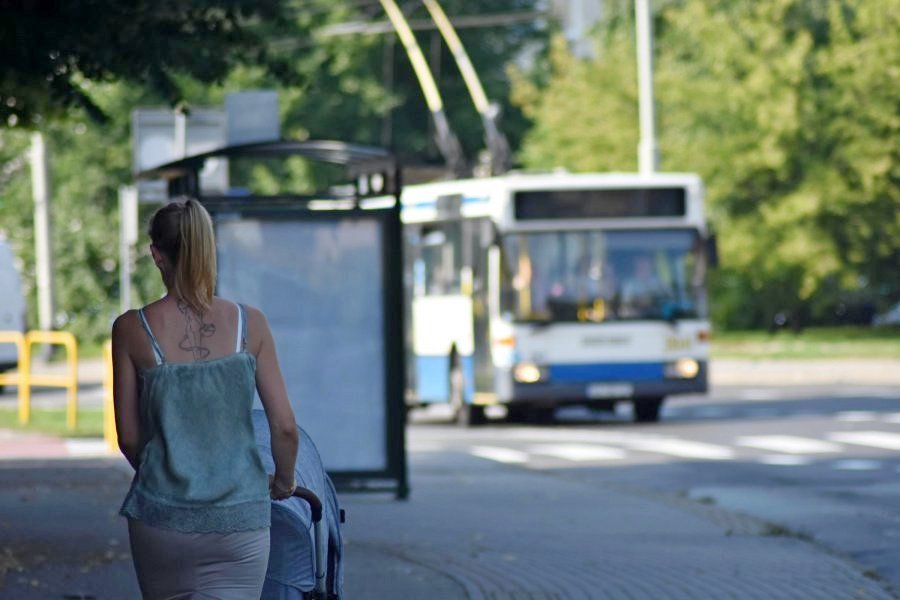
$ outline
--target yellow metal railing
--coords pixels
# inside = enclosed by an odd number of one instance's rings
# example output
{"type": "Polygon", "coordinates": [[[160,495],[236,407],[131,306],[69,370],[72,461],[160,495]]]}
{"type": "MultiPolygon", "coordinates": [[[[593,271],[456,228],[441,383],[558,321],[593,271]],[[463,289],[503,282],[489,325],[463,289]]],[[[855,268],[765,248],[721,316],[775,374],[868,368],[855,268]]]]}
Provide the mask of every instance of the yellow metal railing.
{"type": "Polygon", "coordinates": [[[119,452],[114,410],[112,349],[111,340],[107,340],[103,347],[104,366],[103,389],[103,401],[104,409],[103,422],[104,438],[108,448],[111,453],[119,452]]]}
{"type": "Polygon", "coordinates": [[[78,377],[77,372],[77,343],[75,338],[70,332],[40,331],[30,331],[23,335],[21,332],[0,332],[0,343],[14,343],[18,350],[18,368],[16,373],[8,374],[0,374],[0,384],[18,385],[18,413],[20,424],[29,424],[31,412],[31,390],[32,386],[61,387],[67,389],[67,426],[70,430],[75,428],[77,424],[78,377]],[[43,374],[32,374],[31,369],[31,360],[32,348],[34,344],[62,345],[67,350],[67,373],[63,375],[43,374]]]}
{"type": "Polygon", "coordinates": [[[25,393],[24,389],[29,389],[28,377],[29,373],[27,369],[23,369],[22,357],[25,351],[25,334],[18,331],[0,331],[0,344],[12,344],[16,345],[18,370],[10,373],[0,373],[0,385],[13,385],[17,386],[18,395],[19,421],[26,423],[29,416],[26,405],[23,400],[25,393]],[[23,414],[23,410],[27,411],[23,414]]]}

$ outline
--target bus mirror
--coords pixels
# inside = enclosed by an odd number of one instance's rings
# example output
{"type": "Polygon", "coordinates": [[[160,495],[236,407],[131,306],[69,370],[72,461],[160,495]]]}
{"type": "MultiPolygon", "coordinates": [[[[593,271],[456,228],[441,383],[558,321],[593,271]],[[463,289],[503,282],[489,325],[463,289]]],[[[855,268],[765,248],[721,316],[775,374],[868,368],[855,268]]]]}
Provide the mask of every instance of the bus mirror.
{"type": "Polygon", "coordinates": [[[490,239],[489,246],[495,246],[499,248],[502,244],[502,237],[499,230],[498,226],[494,223],[490,221],[490,239]]]}
{"type": "Polygon", "coordinates": [[[706,236],[706,251],[707,265],[710,267],[718,267],[719,261],[717,242],[717,237],[715,233],[711,232],[706,236]]]}
{"type": "Polygon", "coordinates": [[[443,245],[446,241],[446,234],[440,230],[432,230],[424,234],[421,239],[422,241],[422,246],[431,247],[443,245]]]}

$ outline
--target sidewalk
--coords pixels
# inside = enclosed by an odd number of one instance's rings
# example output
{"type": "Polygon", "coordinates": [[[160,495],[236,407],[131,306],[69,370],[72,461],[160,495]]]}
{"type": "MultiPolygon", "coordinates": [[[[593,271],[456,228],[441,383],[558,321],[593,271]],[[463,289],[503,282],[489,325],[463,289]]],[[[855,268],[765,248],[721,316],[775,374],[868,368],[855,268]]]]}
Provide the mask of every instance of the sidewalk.
{"type": "Polygon", "coordinates": [[[769,524],[688,500],[612,484],[592,485],[569,477],[537,473],[471,457],[463,470],[453,470],[445,457],[423,453],[412,458],[412,495],[408,502],[361,496],[342,497],[349,516],[345,531],[348,568],[347,598],[516,598],[655,599],[895,598],[881,583],[864,575],[861,568],[811,543],[786,534],[769,524]]]}
{"type": "Polygon", "coordinates": [[[803,359],[753,360],[715,358],[710,361],[710,382],[712,386],[723,385],[745,385],[749,386],[776,385],[900,385],[900,360],[894,359],[803,359]]]}
{"type": "MultiPolygon", "coordinates": [[[[685,499],[609,484],[590,484],[566,477],[514,468],[490,461],[422,452],[411,456],[412,496],[405,502],[383,495],[341,495],[348,517],[345,527],[345,599],[401,598],[431,600],[507,598],[660,599],[806,599],[863,598],[874,600],[896,597],[879,581],[863,574],[859,566],[759,521],[685,499]]],[[[32,600],[62,597],[125,600],[137,597],[124,520],[115,514],[131,475],[121,458],[86,461],[0,461],[0,599],[32,600]]]]}
{"type": "MultiPolygon", "coordinates": [[[[419,452],[410,454],[411,498],[401,502],[385,495],[340,495],[349,518],[345,526],[345,595],[349,600],[400,597],[423,600],[501,598],[621,598],[644,599],[897,598],[893,592],[859,566],[774,525],[686,499],[610,483],[599,485],[570,476],[511,467],[472,456],[419,452]]],[[[0,599],[60,598],[65,593],[110,600],[136,598],[125,524],[115,513],[130,481],[130,469],[120,457],[71,460],[104,453],[98,440],[69,440],[0,430],[0,599]]],[[[719,362],[718,382],[729,372],[733,381],[752,380],[752,385],[767,385],[764,373],[783,384],[791,370],[765,364],[754,375],[748,362],[719,362]]],[[[864,379],[872,374],[860,365],[842,361],[841,371],[864,379]]],[[[90,386],[102,369],[88,363],[78,370],[90,386]]],[[[817,369],[836,369],[836,365],[818,365],[817,369]]]]}

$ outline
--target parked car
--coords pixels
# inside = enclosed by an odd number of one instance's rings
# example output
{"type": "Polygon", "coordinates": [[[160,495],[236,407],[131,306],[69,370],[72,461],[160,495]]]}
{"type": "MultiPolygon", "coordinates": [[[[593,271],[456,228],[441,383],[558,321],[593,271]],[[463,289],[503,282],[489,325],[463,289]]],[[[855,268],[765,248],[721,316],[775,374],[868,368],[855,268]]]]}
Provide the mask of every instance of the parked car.
{"type": "MultiPolygon", "coordinates": [[[[25,331],[25,305],[19,273],[15,265],[15,255],[6,240],[0,239],[0,331],[25,331]]],[[[15,345],[3,342],[0,346],[0,373],[17,367],[18,355],[15,345]]]]}
{"type": "Polygon", "coordinates": [[[872,323],[875,326],[879,326],[900,325],[900,302],[883,313],[877,315],[873,318],[872,323]]]}

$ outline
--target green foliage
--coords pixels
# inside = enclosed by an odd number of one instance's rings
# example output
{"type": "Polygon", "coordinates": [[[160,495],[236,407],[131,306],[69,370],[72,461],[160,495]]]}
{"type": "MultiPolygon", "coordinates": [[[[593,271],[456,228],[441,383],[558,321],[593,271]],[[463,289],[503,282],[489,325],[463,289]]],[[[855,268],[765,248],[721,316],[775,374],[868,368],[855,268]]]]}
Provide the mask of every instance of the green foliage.
{"type": "Polygon", "coordinates": [[[794,359],[900,359],[900,345],[896,344],[900,331],[896,326],[877,328],[844,326],[840,327],[811,327],[799,333],[784,331],[773,334],[762,331],[732,331],[715,333],[711,345],[712,358],[731,358],[755,360],[794,359]]]}
{"type": "MultiPolygon", "coordinates": [[[[349,21],[386,19],[377,5],[325,0],[292,1],[192,0],[186,2],[4,3],[0,11],[0,173],[0,233],[9,239],[19,259],[29,307],[29,327],[37,326],[31,184],[26,156],[29,144],[28,127],[43,131],[50,156],[53,249],[58,325],[74,333],[85,346],[92,347],[108,337],[110,325],[119,310],[117,189],[132,182],[130,114],[138,106],[161,106],[180,102],[195,106],[221,106],[226,92],[269,87],[279,91],[283,136],[291,139],[322,138],[387,145],[415,161],[438,158],[429,134],[429,115],[407,57],[393,35],[322,36],[323,26],[349,21]]],[[[539,40],[533,23],[460,32],[490,98],[500,101],[508,115],[503,124],[513,143],[525,128],[525,120],[509,103],[505,66],[527,45],[539,40]]],[[[232,182],[262,193],[322,189],[336,174],[297,159],[276,165],[265,161],[233,167],[232,182]]],[[[471,158],[482,145],[483,129],[449,53],[437,37],[435,59],[450,121],[471,158]]],[[[164,291],[149,255],[142,225],[134,278],[135,304],[152,301],[164,291]]],[[[534,0],[449,0],[441,3],[450,16],[533,9],[534,0]]],[[[437,33],[418,32],[420,42],[427,53],[437,33]]],[[[146,223],[154,206],[143,205],[139,222],[146,223]]],[[[415,2],[410,18],[425,17],[424,8],[415,2]]]]}
{"type": "Polygon", "coordinates": [[[29,423],[25,425],[19,424],[17,407],[0,407],[0,429],[16,430],[29,433],[41,433],[64,437],[81,438],[99,438],[103,436],[103,411],[94,409],[80,410],[77,415],[76,426],[73,431],[68,428],[66,418],[66,410],[62,408],[56,409],[38,408],[32,409],[29,423]]]}
{"type": "Polygon", "coordinates": [[[79,2],[11,0],[0,4],[0,122],[10,125],[38,126],[50,119],[65,115],[70,108],[80,108],[101,121],[106,115],[94,98],[93,84],[119,80],[132,82],[152,90],[172,104],[183,98],[174,76],[184,74],[203,82],[219,81],[237,63],[248,60],[264,63],[269,59],[252,24],[262,18],[271,23],[279,21],[282,3],[278,0],[179,0],[123,2],[109,1],[79,2]]]}
{"type": "Polygon", "coordinates": [[[633,75],[635,66],[633,37],[623,27],[602,32],[603,56],[594,63],[587,63],[570,55],[563,39],[558,37],[553,41],[550,54],[551,79],[544,89],[538,89],[519,69],[510,68],[510,77],[513,84],[512,100],[522,106],[524,114],[535,123],[525,136],[519,155],[520,162],[531,168],[546,169],[560,166],[575,171],[628,171],[636,169],[637,129],[622,126],[637,120],[637,87],[633,75]]]}
{"type": "MultiPolygon", "coordinates": [[[[718,230],[722,265],[712,282],[715,322],[728,327],[770,326],[776,313],[784,314],[795,327],[832,318],[833,306],[846,296],[864,296],[881,308],[900,299],[900,164],[898,160],[900,132],[900,8],[896,0],[845,0],[841,2],[807,2],[803,0],[763,0],[747,2],[685,0],[663,4],[656,16],[655,88],[663,171],[698,171],[706,181],[709,213],[718,230]]],[[[636,148],[635,81],[632,7],[611,4],[607,22],[597,33],[598,55],[595,61],[579,63],[556,44],[550,83],[539,87],[517,74],[512,96],[535,122],[519,153],[526,166],[538,168],[560,165],[575,170],[631,169],[636,148]]]]}
{"type": "MultiPolygon", "coordinates": [[[[55,122],[44,127],[44,134],[48,149],[51,180],[52,247],[55,277],[56,310],[55,325],[70,331],[84,344],[97,344],[108,336],[112,320],[118,312],[118,187],[131,182],[131,164],[129,107],[141,102],[141,97],[125,85],[95,86],[93,96],[102,110],[111,116],[104,125],[87,119],[55,122]]],[[[37,328],[33,230],[31,226],[33,206],[28,165],[0,184],[0,230],[8,238],[22,264],[22,276],[29,307],[29,327],[37,328]]],[[[29,133],[16,129],[0,130],[0,164],[15,163],[28,149],[29,133]]],[[[141,299],[152,298],[161,291],[148,259],[146,245],[139,247],[136,276],[141,299]],[[147,278],[154,283],[143,283],[147,278]]]]}

